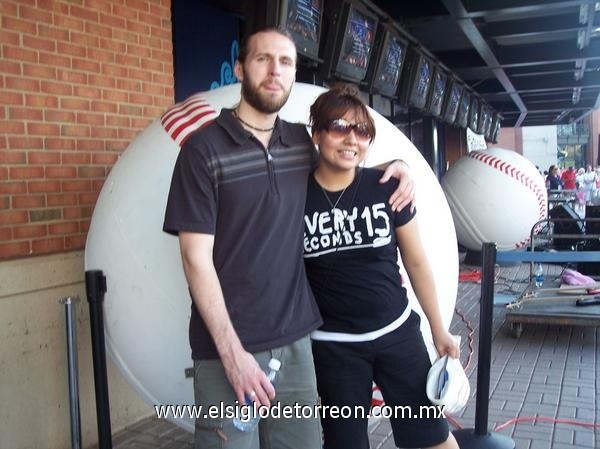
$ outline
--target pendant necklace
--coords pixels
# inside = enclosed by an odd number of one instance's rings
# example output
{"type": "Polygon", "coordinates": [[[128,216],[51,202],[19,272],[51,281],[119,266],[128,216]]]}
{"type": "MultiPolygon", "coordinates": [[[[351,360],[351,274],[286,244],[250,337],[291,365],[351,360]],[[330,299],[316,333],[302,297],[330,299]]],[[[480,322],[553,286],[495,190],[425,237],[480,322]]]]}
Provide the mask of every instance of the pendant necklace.
{"type": "Polygon", "coordinates": [[[275,126],[275,123],[272,127],[268,128],[262,128],[256,127],[248,123],[241,118],[238,113],[237,109],[233,109],[232,113],[237,120],[242,124],[251,129],[260,132],[270,132],[274,130],[275,126]]]}
{"type": "Polygon", "coordinates": [[[319,186],[325,197],[328,203],[331,207],[332,211],[336,208],[345,192],[349,186],[346,186],[342,191],[335,202],[335,203],[332,202],[326,190],[319,184],[319,186]]]}

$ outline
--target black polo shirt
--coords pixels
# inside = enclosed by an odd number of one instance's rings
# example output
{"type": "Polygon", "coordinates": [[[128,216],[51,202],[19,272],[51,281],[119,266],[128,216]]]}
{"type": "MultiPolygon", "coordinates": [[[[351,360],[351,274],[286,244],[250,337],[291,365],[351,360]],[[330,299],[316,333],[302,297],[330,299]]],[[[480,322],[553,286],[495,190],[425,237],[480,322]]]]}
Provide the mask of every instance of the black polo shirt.
{"type": "MultiPolygon", "coordinates": [[[[183,231],[214,234],[213,260],[232,322],[246,350],[254,352],[288,344],[306,335],[321,324],[320,316],[306,277],[302,256],[303,220],[307,180],[315,155],[314,147],[304,126],[288,123],[278,118],[267,151],[259,141],[242,127],[229,110],[223,110],[218,118],[190,136],[182,147],[175,166],[162,230],[174,234],[183,231]]],[[[193,303],[190,325],[190,342],[194,360],[218,357],[213,341],[193,303]]]]}

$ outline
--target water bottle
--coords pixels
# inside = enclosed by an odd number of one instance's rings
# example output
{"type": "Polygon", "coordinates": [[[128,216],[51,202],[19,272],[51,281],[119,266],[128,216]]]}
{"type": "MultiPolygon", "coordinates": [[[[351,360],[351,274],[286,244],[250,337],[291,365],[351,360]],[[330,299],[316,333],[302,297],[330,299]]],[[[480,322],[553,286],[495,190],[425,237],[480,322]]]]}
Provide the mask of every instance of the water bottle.
{"type": "Polygon", "coordinates": [[[538,288],[542,287],[544,280],[544,272],[543,267],[541,263],[537,263],[534,276],[535,283],[535,287],[538,288]]]}
{"type": "MultiPolygon", "coordinates": [[[[253,408],[253,401],[246,395],[245,397],[247,405],[253,409],[248,410],[248,414],[243,413],[233,418],[233,423],[234,427],[243,432],[251,432],[258,424],[260,417],[258,410],[253,408]]],[[[278,372],[281,366],[281,362],[277,358],[272,358],[269,362],[268,366],[269,370],[266,374],[270,382],[273,383],[278,372]]]]}

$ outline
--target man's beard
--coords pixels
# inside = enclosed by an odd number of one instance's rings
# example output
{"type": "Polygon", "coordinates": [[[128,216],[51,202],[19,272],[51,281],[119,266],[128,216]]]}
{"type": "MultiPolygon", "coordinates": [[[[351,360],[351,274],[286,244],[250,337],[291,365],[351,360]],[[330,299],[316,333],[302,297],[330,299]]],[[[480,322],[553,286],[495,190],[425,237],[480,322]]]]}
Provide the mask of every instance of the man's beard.
{"type": "Polygon", "coordinates": [[[267,114],[275,113],[279,111],[287,101],[291,91],[291,89],[284,91],[282,96],[278,98],[272,98],[266,95],[261,95],[258,86],[256,87],[252,86],[247,76],[245,76],[241,86],[242,96],[246,102],[259,112],[267,114]]]}

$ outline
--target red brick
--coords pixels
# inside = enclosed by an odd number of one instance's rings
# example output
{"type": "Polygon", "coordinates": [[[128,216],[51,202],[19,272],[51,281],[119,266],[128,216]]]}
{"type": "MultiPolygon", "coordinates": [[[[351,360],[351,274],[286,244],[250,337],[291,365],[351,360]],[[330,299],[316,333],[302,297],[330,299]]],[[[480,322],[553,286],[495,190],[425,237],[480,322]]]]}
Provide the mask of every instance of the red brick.
{"type": "Polygon", "coordinates": [[[73,4],[72,4],[70,9],[70,13],[71,13],[73,17],[84,19],[84,21],[98,22],[99,18],[99,14],[94,10],[90,10],[89,8],[85,8],[79,7],[73,4]]]}
{"type": "Polygon", "coordinates": [[[76,151],[78,152],[63,152],[61,155],[61,163],[64,164],[70,165],[89,164],[92,160],[92,155],[91,153],[76,151]]]}
{"type": "Polygon", "coordinates": [[[106,171],[104,167],[92,166],[79,166],[78,169],[78,178],[104,178],[106,175],[106,171]]]}
{"type": "Polygon", "coordinates": [[[20,194],[27,193],[27,182],[4,182],[0,184],[0,194],[20,194]]]}
{"type": "Polygon", "coordinates": [[[79,223],[75,221],[76,222],[67,222],[48,224],[48,230],[50,235],[61,235],[79,233],[79,223]]]}
{"type": "Polygon", "coordinates": [[[63,208],[63,217],[66,219],[72,219],[87,218],[91,217],[91,207],[87,206],[88,207],[67,207],[63,208]]]}
{"type": "Polygon", "coordinates": [[[74,122],[76,115],[74,112],[61,110],[45,110],[44,113],[46,121],[53,122],[74,122]]]}
{"type": "Polygon", "coordinates": [[[101,67],[101,63],[91,60],[87,59],[73,58],[72,63],[72,67],[76,70],[80,70],[92,73],[100,73],[101,67]]]}
{"type": "Polygon", "coordinates": [[[16,180],[21,179],[29,179],[44,178],[44,168],[38,166],[36,167],[9,167],[9,175],[10,179],[16,180]]]}
{"type": "Polygon", "coordinates": [[[95,23],[84,22],[84,31],[88,34],[97,36],[101,38],[109,38],[113,37],[113,30],[109,27],[95,23]]]}
{"type": "Polygon", "coordinates": [[[89,219],[87,220],[82,220],[80,223],[80,228],[82,232],[86,232],[86,234],[89,230],[89,228],[91,220],[89,219]]]}
{"type": "Polygon", "coordinates": [[[136,79],[144,81],[151,82],[153,78],[153,74],[147,71],[148,70],[130,68],[128,71],[128,74],[130,78],[136,79]]]}
{"type": "Polygon", "coordinates": [[[118,4],[112,4],[112,14],[116,16],[121,17],[128,19],[132,19],[137,20],[138,18],[138,11],[134,10],[127,6],[118,4]]]}
{"type": "Polygon", "coordinates": [[[86,235],[82,234],[83,235],[71,235],[65,236],[65,249],[82,249],[85,247],[86,239],[86,235]]]}
{"type": "Polygon", "coordinates": [[[63,192],[87,192],[92,191],[92,185],[90,180],[85,179],[83,180],[70,180],[61,182],[61,187],[63,192]]]}
{"type": "Polygon", "coordinates": [[[58,68],[71,68],[71,58],[67,56],[63,56],[55,53],[49,53],[40,51],[39,53],[38,62],[41,64],[47,65],[58,68]]]}
{"type": "Polygon", "coordinates": [[[140,13],[139,16],[140,22],[149,24],[152,27],[157,27],[162,28],[162,17],[151,14],[144,13],[140,13]]]}
{"type": "Polygon", "coordinates": [[[112,90],[108,90],[103,92],[103,94],[102,99],[108,101],[123,102],[128,102],[128,96],[127,92],[121,92],[112,90]]]}
{"type": "Polygon", "coordinates": [[[30,193],[40,193],[61,192],[61,185],[59,181],[28,181],[27,184],[27,191],[30,193]]]}
{"type": "Polygon", "coordinates": [[[150,11],[149,10],[149,5],[147,1],[139,0],[126,0],[125,5],[129,8],[135,9],[141,13],[150,11]]]}
{"type": "Polygon", "coordinates": [[[103,64],[101,73],[104,75],[116,78],[126,78],[128,74],[128,69],[124,65],[110,64],[103,64]]]}
{"type": "Polygon", "coordinates": [[[16,242],[0,243],[0,259],[8,259],[21,256],[27,256],[31,255],[31,249],[29,241],[24,241],[20,242],[16,242]]]}
{"type": "Polygon", "coordinates": [[[53,136],[58,136],[60,130],[59,125],[55,124],[41,123],[27,123],[27,130],[28,134],[32,135],[53,136]]]}
{"type": "Polygon", "coordinates": [[[15,17],[12,17],[4,15],[0,16],[1,20],[1,25],[2,29],[6,30],[15,31],[26,34],[35,35],[36,33],[36,24],[31,22],[24,21],[15,17]]]}
{"type": "Polygon", "coordinates": [[[79,45],[74,45],[69,43],[63,42],[58,42],[57,48],[57,52],[62,55],[66,55],[81,58],[85,58],[87,55],[87,48],[83,46],[79,45]]]}
{"type": "Polygon", "coordinates": [[[56,70],[54,67],[50,67],[37,65],[23,64],[23,75],[43,79],[56,79],[56,70]]]}
{"type": "Polygon", "coordinates": [[[21,151],[0,151],[0,164],[22,164],[26,162],[26,153],[21,151]]]}
{"type": "Polygon", "coordinates": [[[78,194],[78,198],[79,204],[86,205],[91,205],[95,204],[99,195],[99,192],[91,192],[87,193],[80,193],[78,194]]]}
{"type": "Polygon", "coordinates": [[[98,87],[109,88],[113,89],[117,86],[117,82],[114,78],[98,74],[90,74],[87,78],[90,85],[96,86],[98,87]]]}
{"type": "Polygon", "coordinates": [[[12,208],[16,210],[23,209],[42,208],[46,206],[46,199],[45,195],[17,195],[12,197],[12,208]]]}
{"type": "Polygon", "coordinates": [[[60,101],[61,109],[82,110],[90,110],[90,101],[88,100],[72,98],[61,98],[60,101]]]}
{"type": "Polygon", "coordinates": [[[5,167],[0,166],[0,180],[4,180],[8,179],[8,169],[5,167]]]}
{"type": "MultiPolygon", "coordinates": [[[[5,45],[9,45],[17,47],[21,44],[20,33],[16,33],[9,30],[4,29],[0,29],[0,41],[5,45]]],[[[0,3],[0,7],[1,5],[4,3],[0,3]]]]}
{"type": "Polygon", "coordinates": [[[39,149],[43,148],[43,139],[39,137],[19,136],[8,136],[8,148],[21,150],[22,149],[39,149]]]}
{"type": "Polygon", "coordinates": [[[149,36],[150,34],[150,26],[147,24],[136,21],[128,20],[127,23],[127,29],[140,35],[144,35],[149,36]]]}
{"type": "Polygon", "coordinates": [[[126,30],[113,30],[113,38],[117,40],[120,40],[126,42],[130,44],[137,44],[139,39],[138,35],[132,32],[130,32],[126,30]]]}
{"type": "Polygon", "coordinates": [[[76,150],[76,143],[74,139],[60,138],[47,138],[44,142],[44,148],[51,150],[58,150],[56,149],[65,150],[76,150]]]}
{"type": "Polygon", "coordinates": [[[99,18],[99,22],[104,25],[107,25],[116,28],[125,28],[126,22],[124,18],[118,16],[114,16],[111,14],[100,14],[99,18]]]}
{"type": "Polygon", "coordinates": [[[38,109],[18,107],[16,106],[11,106],[8,111],[9,113],[9,118],[13,120],[41,121],[43,120],[43,115],[42,111],[38,109]]]}
{"type": "Polygon", "coordinates": [[[41,84],[41,91],[49,94],[61,96],[73,96],[73,86],[70,84],[62,82],[42,81],[41,84]]]}
{"type": "Polygon", "coordinates": [[[40,90],[40,81],[38,80],[23,78],[24,77],[5,76],[5,85],[7,89],[29,92],[36,92],[40,90]]]}
{"type": "MultiPolygon", "coordinates": [[[[90,137],[94,138],[107,139],[112,139],[117,138],[118,132],[117,126],[112,128],[92,128],[90,137]]],[[[106,120],[113,120],[112,116],[108,116],[106,120]]],[[[116,126],[115,124],[110,126],[116,126]]]]}
{"type": "Polygon", "coordinates": [[[30,107],[51,108],[57,108],[59,103],[57,97],[44,94],[27,94],[25,97],[25,104],[30,107]]]}
{"type": "Polygon", "coordinates": [[[118,109],[118,106],[114,103],[110,102],[98,101],[92,101],[91,108],[92,111],[112,114],[116,113],[118,109]]]}
{"type": "Polygon", "coordinates": [[[103,64],[107,63],[110,64],[115,63],[115,57],[114,52],[101,49],[88,49],[87,57],[93,59],[91,60],[97,61],[103,64]]]}
{"type": "Polygon", "coordinates": [[[88,74],[68,69],[64,69],[61,68],[57,69],[57,74],[56,79],[64,82],[76,84],[84,84],[88,83],[89,77],[88,79],[88,74]]]}
{"type": "Polygon", "coordinates": [[[52,151],[33,151],[28,153],[28,163],[32,165],[39,165],[56,164],[60,163],[60,153],[52,151]]]}
{"type": "Polygon", "coordinates": [[[101,191],[104,184],[106,180],[104,179],[102,180],[92,180],[92,191],[99,192],[101,191]]]}
{"type": "Polygon", "coordinates": [[[0,210],[6,210],[10,209],[10,197],[8,196],[0,196],[0,210]]]}
{"type": "Polygon", "coordinates": [[[83,31],[84,27],[84,21],[78,18],[72,17],[74,16],[56,14],[54,20],[54,25],[62,29],[66,29],[78,31],[83,31]]]}
{"type": "Polygon", "coordinates": [[[19,8],[19,15],[21,19],[44,23],[52,23],[52,14],[48,12],[38,8],[21,5],[19,8]]]}
{"type": "Polygon", "coordinates": [[[79,124],[86,124],[96,126],[105,126],[104,118],[103,114],[86,113],[78,112],[76,118],[76,122],[79,124]]]}
{"type": "Polygon", "coordinates": [[[9,211],[5,212],[0,212],[0,226],[28,223],[28,215],[26,211],[9,211]]]}
{"type": "Polygon", "coordinates": [[[82,32],[78,32],[71,29],[70,38],[70,42],[76,45],[80,45],[86,48],[101,48],[101,40],[98,36],[92,35],[82,32]]]}
{"type": "Polygon", "coordinates": [[[14,239],[23,239],[39,237],[43,237],[48,235],[47,225],[43,224],[15,227],[13,232],[14,236],[14,239]]]}
{"type": "Polygon", "coordinates": [[[9,121],[5,120],[0,123],[0,133],[13,134],[19,134],[21,135],[25,133],[25,127],[23,122],[19,121],[9,121]]]}
{"type": "Polygon", "coordinates": [[[56,51],[56,41],[48,39],[42,39],[34,36],[28,35],[23,35],[23,46],[38,51],[43,50],[51,53],[56,51]]]}
{"type": "Polygon", "coordinates": [[[47,178],[55,179],[62,178],[71,179],[76,176],[76,168],[71,166],[62,166],[58,167],[45,167],[45,174],[47,178]]]}
{"type": "Polygon", "coordinates": [[[137,135],[138,131],[134,129],[119,129],[118,132],[118,137],[127,141],[127,142],[131,142],[137,135]]]}
{"type": "Polygon", "coordinates": [[[5,60],[0,60],[0,73],[7,74],[15,75],[19,76],[22,75],[22,65],[19,63],[14,61],[10,61],[3,59],[5,60]]]}
{"type": "Polygon", "coordinates": [[[38,32],[38,36],[47,37],[53,39],[57,41],[69,41],[69,33],[68,29],[55,27],[56,26],[49,26],[45,24],[38,24],[37,28],[38,32]]]}
{"type": "Polygon", "coordinates": [[[113,165],[117,161],[119,157],[119,153],[111,153],[106,152],[102,153],[92,153],[92,164],[113,165]]]}
{"type": "Polygon", "coordinates": [[[61,129],[60,134],[61,136],[70,137],[90,137],[90,130],[89,126],[81,125],[82,126],[74,125],[62,125],[60,129],[61,129]]]}
{"type": "Polygon", "coordinates": [[[44,254],[63,251],[64,247],[64,237],[58,237],[56,238],[49,238],[37,240],[33,240],[31,243],[32,251],[33,254],[44,254]]]}
{"type": "Polygon", "coordinates": [[[11,104],[18,105],[22,105],[24,101],[23,93],[12,92],[8,92],[0,90],[0,104],[5,105],[11,104]]]}
{"type": "Polygon", "coordinates": [[[13,239],[13,235],[12,228],[7,227],[4,227],[0,228],[0,241],[8,241],[13,239]]]}
{"type": "MultiPolygon", "coordinates": [[[[104,151],[104,144],[102,141],[93,139],[78,139],[76,142],[76,147],[77,151],[104,151]]],[[[94,128],[92,128],[91,133],[93,132],[94,128]]],[[[94,137],[93,135],[90,137],[94,137]]]]}
{"type": "Polygon", "coordinates": [[[116,63],[120,65],[125,66],[129,69],[141,67],[141,61],[139,57],[130,55],[123,53],[116,55],[115,60],[116,58],[116,63]]]}
{"type": "Polygon", "coordinates": [[[77,205],[77,195],[73,193],[67,194],[47,194],[47,200],[48,206],[73,206],[77,205]]]}

